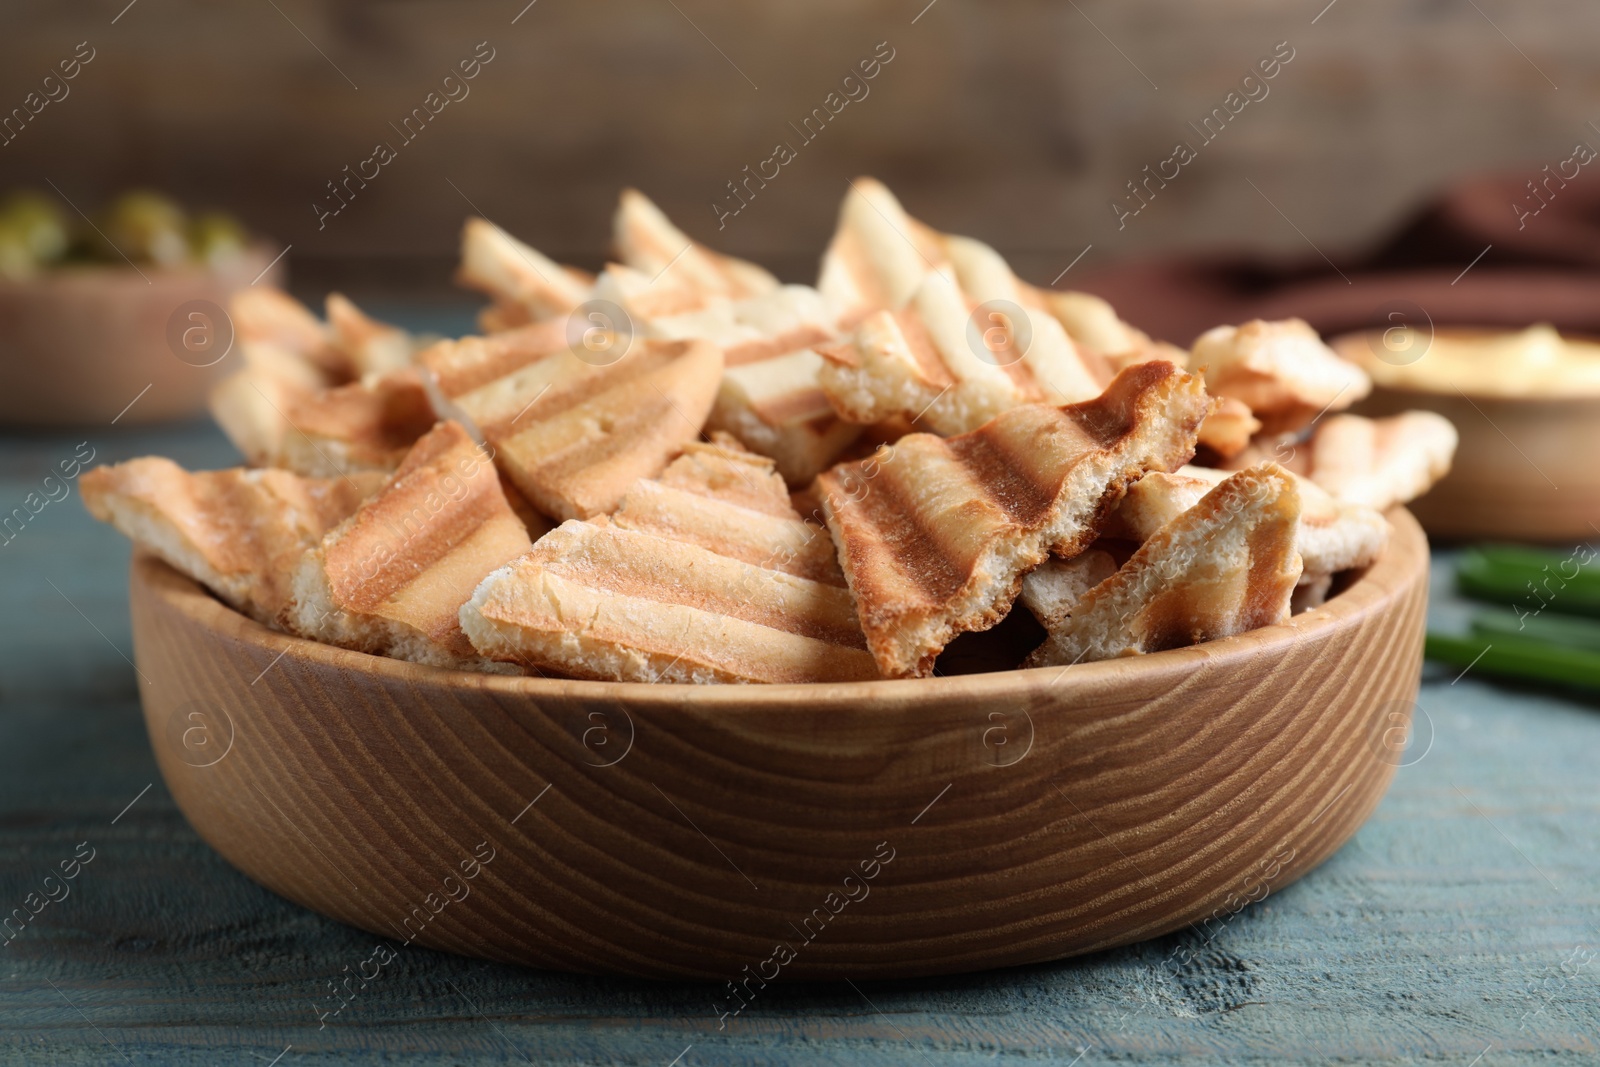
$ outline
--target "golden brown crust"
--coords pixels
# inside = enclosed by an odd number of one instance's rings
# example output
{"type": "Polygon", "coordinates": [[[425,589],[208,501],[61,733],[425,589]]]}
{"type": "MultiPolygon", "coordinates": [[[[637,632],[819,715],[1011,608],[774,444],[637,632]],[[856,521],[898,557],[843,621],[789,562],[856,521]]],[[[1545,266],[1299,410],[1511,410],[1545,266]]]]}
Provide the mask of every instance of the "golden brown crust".
{"type": "Polygon", "coordinates": [[[1208,390],[1219,396],[1234,398],[1246,404],[1268,433],[1296,431],[1311,423],[1321,412],[1345,409],[1371,392],[1371,380],[1361,368],[1340,358],[1307,323],[1297,318],[1280,321],[1253,320],[1240,326],[1220,326],[1208,331],[1195,340],[1188,365],[1204,373],[1208,390]]]}
{"type": "Polygon", "coordinates": [[[533,551],[486,579],[460,616],[477,649],[495,658],[578,677],[625,681],[709,683],[846,681],[877,677],[872,658],[865,651],[847,590],[723,555],[697,544],[602,522],[569,521],[539,541],[533,551]]]}
{"type": "Polygon", "coordinates": [[[145,457],[112,466],[102,466],[85,473],[79,482],[86,507],[95,518],[113,525],[138,544],[157,553],[170,564],[199,581],[232,606],[262,622],[277,626],[289,605],[290,574],[299,559],[331,528],[347,518],[384,481],[381,475],[369,472],[326,479],[303,478],[287,471],[232,469],[190,473],[164,457],[145,457]]]}
{"type": "Polygon", "coordinates": [[[354,370],[347,355],[335,346],[327,328],[311,310],[285,292],[272,287],[256,285],[238,291],[229,299],[229,313],[237,341],[242,344],[268,344],[306,358],[325,370],[346,379],[353,376],[354,370]]]}
{"type": "Polygon", "coordinates": [[[656,342],[635,340],[621,359],[605,365],[590,364],[569,350],[455,399],[493,448],[497,464],[539,510],[557,518],[582,518],[606,513],[614,509],[634,480],[658,474],[672,456],[698,437],[714,402],[722,368],[721,350],[702,342],[656,342]]]}
{"type": "Polygon", "coordinates": [[[1294,477],[1277,466],[1268,464],[1232,475],[1149,539],[1114,575],[1084,594],[1069,617],[1029,659],[1026,666],[1063,665],[1174,648],[1232,635],[1285,620],[1302,567],[1295,540],[1301,507],[1294,477]]]}
{"type": "Polygon", "coordinates": [[[823,507],[872,652],[886,676],[927,675],[940,649],[959,632],[988,628],[1004,616],[1018,592],[1022,575],[1054,550],[1069,557],[1088,545],[1103,514],[1146,470],[1174,470],[1192,457],[1197,429],[1210,404],[1199,381],[1167,363],[1145,363],[1124,372],[1095,400],[1059,408],[1036,404],[1012,409],[974,432],[947,440],[913,433],[864,461],[835,466],[817,480],[823,507]]]}
{"type": "Polygon", "coordinates": [[[512,373],[533,362],[569,348],[567,321],[563,319],[550,319],[542,322],[524,325],[485,337],[470,336],[436,342],[417,355],[417,364],[433,375],[441,394],[450,398],[466,393],[512,373]]]}
{"type": "Polygon", "coordinates": [[[492,462],[458,423],[445,422],[420,439],[382,490],[327,536],[302,565],[295,584],[297,603],[293,620],[303,634],[365,650],[429,662],[469,660],[476,655],[460,629],[458,611],[484,576],[532,548],[526,530],[506,500],[492,462]]]}
{"type": "Polygon", "coordinates": [[[714,252],[689,238],[668,219],[653,202],[637,190],[630,188],[622,192],[613,223],[613,232],[617,253],[623,264],[652,277],[659,277],[670,271],[676,283],[697,293],[722,296],[736,300],[758,295],[777,288],[778,281],[763,268],[749,262],[714,252]]]}
{"type": "Polygon", "coordinates": [[[305,474],[327,476],[351,470],[394,470],[414,443],[434,425],[437,417],[420,372],[408,369],[291,398],[282,410],[287,424],[276,463],[305,474]]]}

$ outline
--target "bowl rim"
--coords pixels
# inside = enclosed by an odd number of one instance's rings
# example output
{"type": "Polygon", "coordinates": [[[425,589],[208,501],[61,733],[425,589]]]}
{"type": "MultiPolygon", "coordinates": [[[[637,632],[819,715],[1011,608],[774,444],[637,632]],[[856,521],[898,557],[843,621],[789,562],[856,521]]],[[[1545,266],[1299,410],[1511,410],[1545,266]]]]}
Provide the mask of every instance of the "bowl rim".
{"type": "MultiPolygon", "coordinates": [[[[126,262],[91,260],[54,264],[27,278],[17,279],[0,277],[0,294],[9,297],[26,297],[69,289],[87,284],[137,284],[140,292],[156,284],[189,284],[217,279],[229,284],[228,268],[193,260],[168,266],[146,263],[135,267],[126,262]]],[[[269,269],[280,261],[273,256],[288,250],[275,240],[257,236],[246,244],[243,253],[236,262],[243,265],[241,275],[263,264],[269,269]]]]}
{"type": "Polygon", "coordinates": [[[880,706],[926,698],[1028,699],[1047,689],[1057,696],[1076,690],[1087,693],[1128,681],[1130,672],[1146,683],[1189,678],[1205,667],[1219,673],[1258,657],[1271,657],[1297,642],[1347,630],[1398,602],[1420,573],[1426,581],[1430,550],[1421,526],[1407,509],[1397,506],[1387,513],[1392,535],[1381,557],[1323,605],[1276,624],[1202,644],[1148,654],[1077,664],[925,678],[868,680],[859,682],[707,685],[605,681],[494,674],[421,664],[347,649],[276,631],[223,603],[200,584],[142,548],[133,552],[129,579],[200,628],[258,651],[270,664],[289,657],[317,668],[373,677],[420,688],[463,688],[501,697],[579,699],[644,707],[657,704],[708,706],[728,711],[791,708],[799,699],[817,705],[849,705],[870,697],[880,706]]]}

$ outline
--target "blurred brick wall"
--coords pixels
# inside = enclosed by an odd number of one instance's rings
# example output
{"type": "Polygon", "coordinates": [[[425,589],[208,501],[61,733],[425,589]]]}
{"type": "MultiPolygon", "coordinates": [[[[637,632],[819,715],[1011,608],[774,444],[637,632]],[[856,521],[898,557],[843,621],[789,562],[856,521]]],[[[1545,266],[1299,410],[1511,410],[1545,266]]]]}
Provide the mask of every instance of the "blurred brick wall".
{"type": "Polygon", "coordinates": [[[1596,134],[1600,6],[1573,0],[1518,5],[1505,0],[1341,0],[1291,4],[1227,0],[1207,3],[1011,0],[720,3],[706,0],[423,2],[419,0],[135,0],[69,4],[11,0],[0,17],[0,111],[16,107],[81,40],[95,48],[95,60],[0,153],[0,186],[51,180],[82,206],[132,182],[167,187],[196,202],[232,205],[253,224],[294,245],[294,261],[315,265],[391,257],[429,285],[439,284],[469,198],[488,216],[556,256],[598,264],[617,188],[636,183],[696,235],[808,279],[848,178],[869,172],[889,181],[913,211],[944,228],[987,238],[1045,283],[1091,242],[1086,268],[1109,259],[1216,243],[1307,254],[1306,237],[1336,256],[1378,235],[1440,184],[1477,169],[1536,170],[1596,134]],[[1152,202],[1120,230],[1108,203],[1191,131],[1282,40],[1295,57],[1152,202]],[[408,145],[391,129],[484,40],[495,54],[469,88],[408,145]],[[883,40],[895,57],[809,145],[791,131],[883,40]],[[711,207],[747,163],[754,167],[787,140],[798,154],[720,234],[711,207]],[[312,204],[384,139],[398,155],[320,232],[312,204]]]}

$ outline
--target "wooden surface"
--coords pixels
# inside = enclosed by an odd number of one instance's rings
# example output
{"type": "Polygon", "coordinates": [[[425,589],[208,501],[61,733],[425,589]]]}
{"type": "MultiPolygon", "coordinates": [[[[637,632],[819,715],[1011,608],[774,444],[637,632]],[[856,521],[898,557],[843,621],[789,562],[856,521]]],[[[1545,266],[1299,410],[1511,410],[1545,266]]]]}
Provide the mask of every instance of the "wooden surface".
{"type": "Polygon", "coordinates": [[[144,715],[164,781],[198,833],[244,871],[287,897],[385,938],[509,962],[574,971],[735,982],[751,997],[775,978],[907,978],[1039,962],[1141,940],[1195,923],[1214,923],[1299,878],[1339,847],[1376,806],[1396,767],[1384,735],[1404,731],[1418,680],[1427,579],[1427,545],[1413,519],[1396,509],[1396,535],[1382,560],[1328,605],[1283,624],[1161,656],[973,676],[823,685],[706,688],[483,676],[370,657],[275,633],[225,606],[149,554],[133,562],[134,659],[146,679],[144,715]]]}
{"type": "MultiPolygon", "coordinates": [[[[1584,1064],[1600,1058],[1600,960],[1600,859],[1594,765],[1600,730],[1594,702],[1487,685],[1473,674],[1429,674],[1419,701],[1427,725],[1372,820],[1318,871],[1241,912],[1209,935],[1196,929],[1070,961],[952,978],[774,986],[721,1032],[713,1006],[720,988],[703,983],[594,978],[520,969],[410,947],[322,1030],[313,1008],[327,1005],[328,984],[371,957],[376,939],[289,903],[240,875],[193,833],[160,783],[139,714],[127,619],[125,542],[68,500],[51,504],[0,552],[0,627],[0,898],[14,908],[84,840],[97,850],[65,901],[47,906],[9,946],[0,969],[0,1061],[33,1064],[269,1064],[385,1062],[436,1065],[476,1063],[639,1064],[791,1064],[1191,1063],[1391,1063],[1584,1064]]],[[[0,451],[0,492],[16,502],[87,437],[106,461],[159,451],[195,467],[230,461],[217,434],[202,428],[5,439],[0,451]]],[[[1435,563],[1434,616],[1458,613],[1435,563]]]]}

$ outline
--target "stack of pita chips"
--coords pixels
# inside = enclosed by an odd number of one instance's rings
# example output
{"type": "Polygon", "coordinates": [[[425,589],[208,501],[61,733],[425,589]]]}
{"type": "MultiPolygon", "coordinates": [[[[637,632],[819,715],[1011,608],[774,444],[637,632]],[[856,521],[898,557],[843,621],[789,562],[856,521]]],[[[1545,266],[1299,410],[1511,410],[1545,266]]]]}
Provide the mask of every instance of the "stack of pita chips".
{"type": "Polygon", "coordinates": [[[1150,362],[1123,371],[1102,396],[1075,406],[1024,405],[1010,410],[972,433],[948,439],[913,433],[865,461],[837,466],[819,479],[819,494],[872,653],[886,676],[919,676],[931,673],[938,653],[959,632],[990,628],[1009,611],[1025,573],[1043,562],[1052,551],[1069,558],[1093,542],[1104,513],[1130,485],[1152,470],[1175,470],[1193,456],[1197,430],[1210,405],[1198,380],[1165,362],[1150,362]]]}
{"type": "Polygon", "coordinates": [[[614,242],[622,262],[603,271],[595,296],[621,306],[633,325],[647,336],[669,339],[703,338],[721,347],[726,368],[708,424],[775,458],[780,473],[793,485],[806,485],[860,434],[857,428],[835,417],[817,382],[823,361],[812,347],[834,339],[839,328],[836,308],[817,290],[801,285],[781,285],[768,272],[744,261],[712,253],[683,234],[642,193],[626,190],[614,220],[614,242]]]}
{"type": "Polygon", "coordinates": [[[852,182],[815,288],[782,284],[762,268],[695,243],[639,192],[625,191],[614,220],[615,259],[594,276],[559,264],[479,218],[463,230],[461,280],[490,294],[483,335],[426,344],[330,295],[324,320],[279,291],[248,289],[232,305],[242,369],[215,393],[213,411],[254,468],[192,473],[156,457],[94,470],[81,479],[89,510],[259,622],[309,639],[438,667],[632,682],[803,683],[929,676],[954,637],[995,627],[1021,599],[1050,635],[1026,662],[1060,666],[1226,638],[1313,607],[1382,552],[1390,530],[1381,512],[1421,494],[1448,469],[1456,441],[1448,422],[1420,412],[1375,421],[1340,413],[1369,383],[1298,320],[1216,328],[1187,351],[1151,339],[1090,294],[1046,291],[1021,281],[993,248],[916,221],[879,182],[852,182]]]}
{"type": "MultiPolygon", "coordinates": [[[[1333,416],[1313,427],[1308,441],[1276,452],[1282,466],[1267,459],[1263,447],[1255,444],[1231,462],[1229,471],[1187,465],[1172,474],[1152,473],[1131,488],[1101,529],[1107,545],[1166,545],[1157,539],[1164,531],[1208,528],[1226,537],[1239,533],[1250,513],[1216,513],[1200,506],[1222,485],[1249,474],[1259,494],[1261,472],[1269,472],[1274,483],[1288,478],[1298,502],[1291,548],[1299,561],[1291,592],[1270,602],[1284,616],[1320,606],[1328,595],[1337,575],[1357,572],[1377,560],[1388,541],[1389,527],[1381,512],[1417,497],[1448,472],[1457,436],[1448,421],[1430,412],[1411,412],[1378,421],[1351,415],[1333,416]]],[[[1049,561],[1025,578],[1023,601],[1052,635],[1051,643],[1033,658],[1035,664],[1073,662],[1078,655],[1096,658],[1121,639],[1120,653],[1151,650],[1131,627],[1110,635],[1103,619],[1068,628],[1067,619],[1089,609],[1088,592],[1110,576],[1105,569],[1110,557],[1096,558],[1093,550],[1070,561],[1049,561]]],[[[1221,622],[1213,615],[1199,627],[1212,638],[1265,624],[1240,617],[1221,622]]],[[[1276,584],[1266,583],[1265,590],[1281,591],[1276,584]]]]}
{"type": "Polygon", "coordinates": [[[361,470],[393,471],[410,447],[436,421],[424,379],[411,367],[420,341],[396,327],[373,320],[337,292],[328,296],[326,325],[286,293],[268,288],[250,287],[232,297],[230,311],[243,368],[214,389],[210,408],[221,427],[252,464],[285,468],[314,478],[361,470]]]}
{"type": "MultiPolygon", "coordinates": [[[[898,417],[944,435],[968,432],[1007,408],[1026,403],[1069,403],[1099,395],[1115,372],[1140,361],[1163,360],[1184,367],[1190,359],[1182,349],[1156,341],[1119,319],[1108,303],[1088,293],[1044,291],[1020,281],[996,250],[973,238],[942,234],[912,218],[882,184],[865,178],[854,181],[840,214],[839,227],[824,258],[819,289],[841,309],[841,322],[855,326],[848,343],[818,349],[828,361],[820,378],[823,392],[843,419],[865,424],[898,417]]],[[[1262,427],[1243,400],[1212,390],[1219,400],[1201,427],[1200,442],[1222,458],[1236,455],[1262,427]]]]}
{"type": "MultiPolygon", "coordinates": [[[[1300,512],[1295,548],[1302,558],[1300,608],[1316,605],[1329,587],[1334,574],[1364,568],[1376,560],[1387,542],[1388,526],[1381,513],[1359,503],[1337,500],[1311,480],[1284,471],[1295,483],[1300,512]]],[[[1117,508],[1106,527],[1106,536],[1143,543],[1201,501],[1210,491],[1230,476],[1230,472],[1187,465],[1174,474],[1153,474],[1133,488],[1117,508]]]]}

